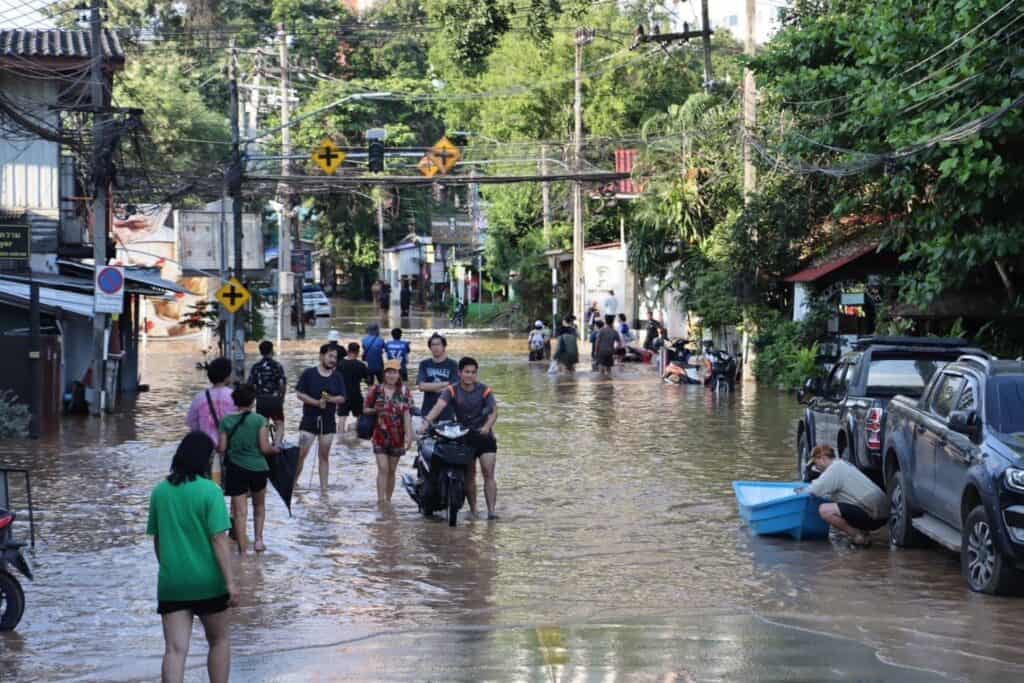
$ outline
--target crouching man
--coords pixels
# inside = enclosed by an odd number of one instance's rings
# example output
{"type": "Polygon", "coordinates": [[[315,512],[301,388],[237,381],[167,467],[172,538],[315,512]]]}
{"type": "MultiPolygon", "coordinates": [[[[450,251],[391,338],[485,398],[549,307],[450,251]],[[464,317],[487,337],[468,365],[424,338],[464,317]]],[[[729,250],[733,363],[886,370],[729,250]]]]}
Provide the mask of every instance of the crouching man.
{"type": "Polygon", "coordinates": [[[819,505],[819,513],[822,519],[848,536],[853,545],[864,546],[870,543],[868,534],[881,528],[887,523],[890,509],[888,498],[876,484],[852,464],[838,459],[833,447],[821,444],[812,451],[812,460],[816,469],[822,474],[809,485],[796,490],[833,501],[819,505]]]}

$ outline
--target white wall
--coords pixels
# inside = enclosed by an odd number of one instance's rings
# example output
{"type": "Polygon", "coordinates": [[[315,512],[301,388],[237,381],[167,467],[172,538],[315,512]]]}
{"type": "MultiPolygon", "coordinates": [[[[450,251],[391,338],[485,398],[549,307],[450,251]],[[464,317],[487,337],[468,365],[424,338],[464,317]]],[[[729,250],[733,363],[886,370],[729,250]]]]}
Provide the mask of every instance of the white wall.
{"type": "MultiPolygon", "coordinates": [[[[59,144],[42,140],[27,132],[16,136],[5,133],[0,139],[0,207],[31,210],[50,213],[52,218],[56,220],[59,207],[59,144]]],[[[54,126],[58,124],[57,112],[47,111],[47,106],[57,102],[57,81],[30,80],[0,73],[0,89],[19,106],[30,108],[33,115],[54,126]]]]}
{"type": "Polygon", "coordinates": [[[618,303],[617,312],[631,316],[631,302],[626,301],[626,268],[621,248],[615,247],[600,249],[586,249],[584,253],[584,265],[586,296],[586,308],[588,309],[593,301],[597,301],[599,307],[603,309],[603,304],[608,295],[608,290],[613,290],[618,303]]]}

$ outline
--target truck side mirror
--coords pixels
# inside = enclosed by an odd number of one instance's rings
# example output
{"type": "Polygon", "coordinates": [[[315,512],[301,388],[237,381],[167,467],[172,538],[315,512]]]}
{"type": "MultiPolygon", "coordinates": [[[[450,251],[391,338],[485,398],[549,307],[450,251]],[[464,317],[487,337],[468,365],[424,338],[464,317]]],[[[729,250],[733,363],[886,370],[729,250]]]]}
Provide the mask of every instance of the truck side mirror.
{"type": "Polygon", "coordinates": [[[981,432],[981,424],[976,411],[971,410],[969,411],[952,411],[947,418],[947,427],[952,431],[966,435],[973,439],[981,432]]]}

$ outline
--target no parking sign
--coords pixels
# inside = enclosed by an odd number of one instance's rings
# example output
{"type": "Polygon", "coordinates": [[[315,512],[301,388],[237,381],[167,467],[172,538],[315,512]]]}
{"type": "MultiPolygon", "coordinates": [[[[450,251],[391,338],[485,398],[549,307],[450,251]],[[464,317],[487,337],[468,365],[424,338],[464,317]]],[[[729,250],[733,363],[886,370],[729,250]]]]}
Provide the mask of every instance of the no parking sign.
{"type": "Polygon", "coordinates": [[[94,313],[102,313],[121,314],[123,307],[123,300],[125,279],[124,278],[124,269],[116,266],[104,266],[96,269],[95,278],[94,313]]]}

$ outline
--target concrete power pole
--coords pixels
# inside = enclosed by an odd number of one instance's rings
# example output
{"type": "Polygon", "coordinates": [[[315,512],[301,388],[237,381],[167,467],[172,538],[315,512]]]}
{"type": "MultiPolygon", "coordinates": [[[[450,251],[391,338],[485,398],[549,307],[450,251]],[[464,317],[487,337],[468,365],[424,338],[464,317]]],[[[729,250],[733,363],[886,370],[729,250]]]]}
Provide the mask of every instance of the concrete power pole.
{"type": "MultiPolygon", "coordinates": [[[[289,287],[293,278],[290,272],[291,261],[292,235],[297,233],[297,227],[293,213],[294,205],[291,187],[285,182],[278,187],[279,202],[283,208],[279,216],[278,293],[278,339],[291,336],[287,290],[293,289],[296,298],[297,324],[302,327],[304,320],[304,313],[302,309],[301,292],[304,273],[295,287],[289,287]]],[[[290,161],[291,149],[290,131],[289,66],[288,37],[283,23],[279,23],[277,34],[279,45],[281,80],[281,104],[282,165],[281,174],[286,178],[291,174],[290,161]]],[[[296,335],[302,338],[304,330],[300,326],[296,335]]]]}
{"type": "MultiPolygon", "coordinates": [[[[226,178],[227,192],[231,199],[233,224],[233,239],[234,251],[233,276],[242,282],[244,277],[243,272],[243,236],[241,187],[243,171],[243,164],[240,146],[240,106],[238,84],[237,50],[232,42],[229,60],[229,93],[230,121],[232,141],[232,155],[230,167],[226,178]]],[[[232,363],[232,370],[235,380],[239,382],[244,381],[244,342],[245,332],[237,322],[237,314],[230,314],[227,320],[227,343],[228,355],[232,363]]]]}
{"type": "MultiPolygon", "coordinates": [[[[743,101],[743,160],[744,164],[743,193],[745,204],[749,202],[756,188],[756,170],[753,163],[753,152],[750,140],[756,121],[756,86],[753,71],[748,68],[744,72],[743,101]]],[[[744,381],[756,381],[754,373],[755,349],[751,339],[751,330],[753,323],[744,316],[745,320],[742,346],[744,371],[743,375],[744,381]]],[[[756,0],[746,0],[746,13],[745,54],[753,56],[756,50],[756,0]]],[[[756,243],[758,238],[756,232],[751,235],[752,242],[756,243]]],[[[755,271],[755,281],[758,276],[755,271]]]]}
{"type": "Polygon", "coordinates": [[[709,12],[709,0],[701,0],[701,18],[702,22],[701,27],[704,65],[704,88],[707,93],[712,92],[713,86],[713,76],[711,56],[711,37],[712,33],[710,25],[709,12]]]}
{"type": "MultiPolygon", "coordinates": [[[[585,241],[583,219],[583,190],[581,181],[577,178],[573,183],[573,295],[572,310],[577,320],[577,324],[581,325],[584,317],[586,293],[585,290],[584,255],[585,241]]],[[[574,139],[573,172],[577,174],[581,173],[583,123],[582,80],[583,48],[593,40],[594,34],[593,30],[578,27],[575,36],[575,87],[574,110],[575,118],[574,139]]]]}
{"type": "MultiPolygon", "coordinates": [[[[550,246],[550,230],[551,226],[550,197],[550,182],[544,181],[541,188],[542,192],[543,241],[546,248],[550,246]]],[[[541,146],[541,172],[542,176],[548,176],[548,149],[546,145],[541,146]]]]}
{"type": "MultiPolygon", "coordinates": [[[[106,107],[104,61],[102,42],[101,0],[90,0],[90,23],[91,73],[90,85],[91,103],[94,113],[92,170],[95,181],[93,207],[93,231],[94,267],[97,271],[108,263],[107,249],[109,198],[109,179],[102,160],[105,156],[107,118],[104,112],[106,107]]],[[[108,315],[95,312],[93,328],[93,354],[92,371],[95,394],[89,409],[92,415],[100,415],[106,403],[106,335],[108,315]]]]}

